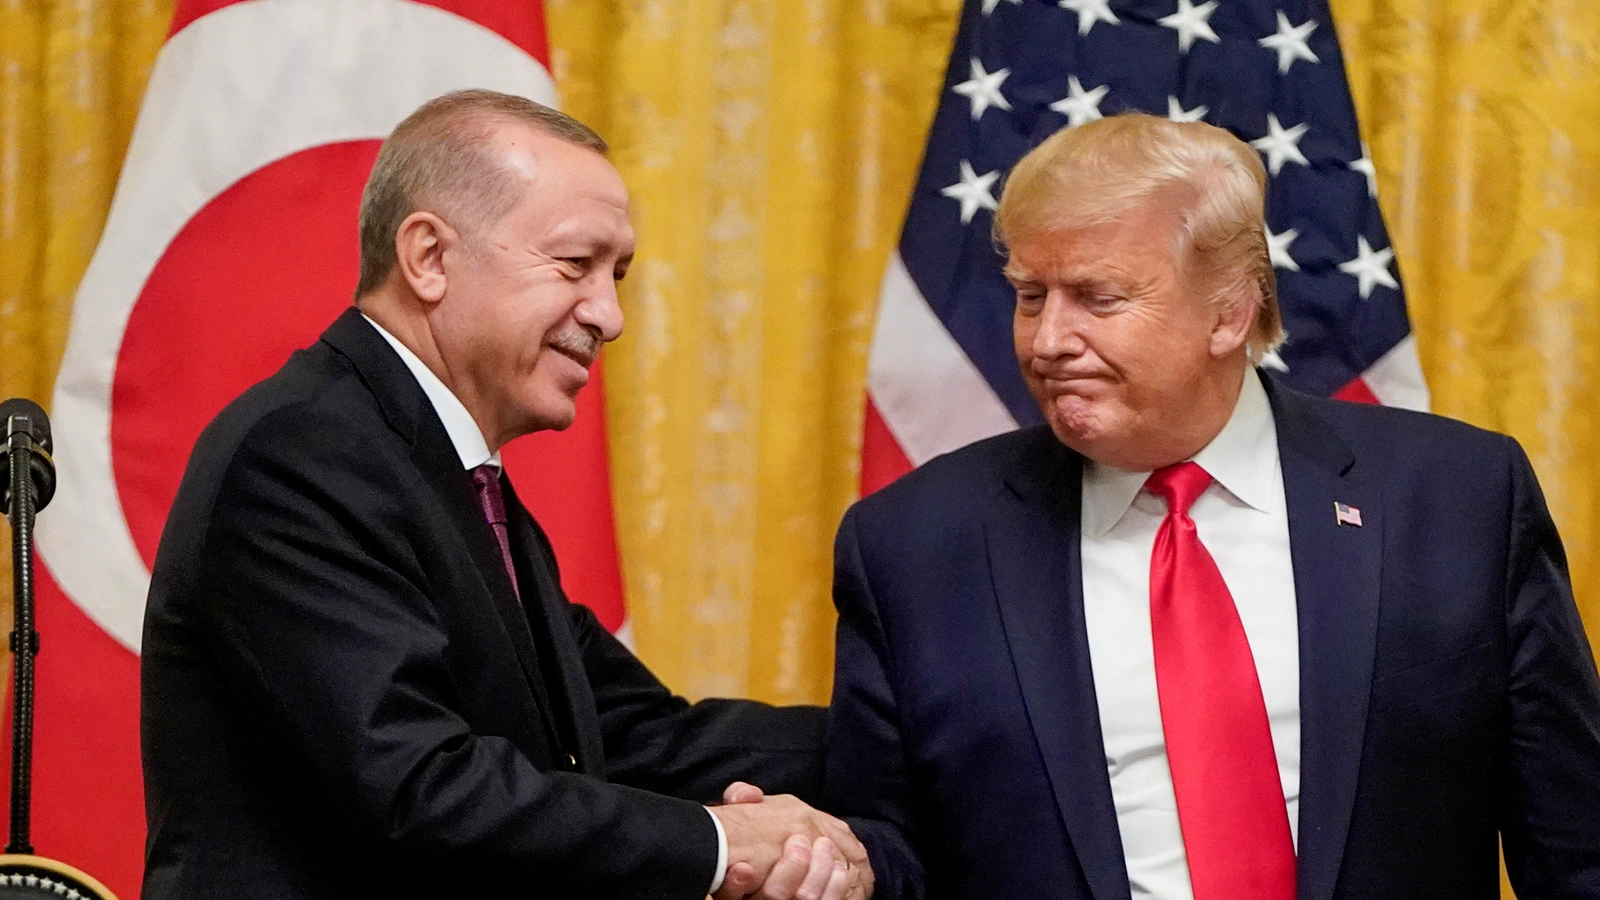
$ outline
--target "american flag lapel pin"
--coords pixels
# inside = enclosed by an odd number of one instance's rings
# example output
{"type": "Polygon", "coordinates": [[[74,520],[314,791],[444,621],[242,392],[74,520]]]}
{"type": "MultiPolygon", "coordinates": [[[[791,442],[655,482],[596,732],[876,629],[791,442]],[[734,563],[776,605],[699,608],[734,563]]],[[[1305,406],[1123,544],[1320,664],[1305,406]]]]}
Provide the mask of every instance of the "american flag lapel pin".
{"type": "Polygon", "coordinates": [[[1361,511],[1357,508],[1340,502],[1334,502],[1336,523],[1341,526],[1347,525],[1355,527],[1362,527],[1361,511]]]}

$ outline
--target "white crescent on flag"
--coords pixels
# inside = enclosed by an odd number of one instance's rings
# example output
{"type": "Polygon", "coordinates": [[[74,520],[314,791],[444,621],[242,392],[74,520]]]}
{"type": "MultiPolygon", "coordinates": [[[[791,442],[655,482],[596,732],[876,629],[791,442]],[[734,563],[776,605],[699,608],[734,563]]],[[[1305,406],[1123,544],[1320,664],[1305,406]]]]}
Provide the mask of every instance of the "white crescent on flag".
{"type": "Polygon", "coordinates": [[[263,166],[302,150],[336,143],[385,137],[400,120],[428,99],[461,87],[486,87],[555,105],[554,84],[542,64],[493,31],[436,7],[399,0],[254,0],[225,7],[195,21],[165,44],[153,72],[100,245],[80,285],[52,406],[60,484],[50,518],[40,518],[39,553],[70,598],[120,643],[138,653],[149,573],[133,541],[119,498],[111,446],[112,385],[125,330],[145,282],[182,228],[220,193],[263,166]]]}

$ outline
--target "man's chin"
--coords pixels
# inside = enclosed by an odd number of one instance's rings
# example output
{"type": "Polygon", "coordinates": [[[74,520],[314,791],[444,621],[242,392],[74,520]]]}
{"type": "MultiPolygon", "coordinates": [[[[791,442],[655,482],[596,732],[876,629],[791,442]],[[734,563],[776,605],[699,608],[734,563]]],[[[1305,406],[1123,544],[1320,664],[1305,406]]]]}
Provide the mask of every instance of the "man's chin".
{"type": "Polygon", "coordinates": [[[560,432],[567,430],[575,421],[575,416],[562,419],[555,419],[535,430],[552,431],[560,432]]]}
{"type": "Polygon", "coordinates": [[[559,400],[552,399],[537,404],[526,410],[523,434],[539,431],[564,431],[576,421],[576,406],[575,397],[564,397],[559,400]]]}
{"type": "Polygon", "coordinates": [[[1051,399],[1044,411],[1045,416],[1054,431],[1066,442],[1069,435],[1076,441],[1090,439],[1103,430],[1104,413],[1103,404],[1078,395],[1060,395],[1051,399]]]}
{"type": "Polygon", "coordinates": [[[546,418],[547,424],[543,425],[544,430],[563,431],[570,427],[576,420],[576,408],[569,408],[563,413],[558,413],[546,418]]]}
{"type": "Polygon", "coordinates": [[[1107,425],[1105,411],[1096,404],[1079,397],[1063,397],[1056,399],[1046,411],[1046,419],[1057,439],[1069,448],[1092,460],[1099,461],[1109,443],[1113,443],[1107,425]]]}

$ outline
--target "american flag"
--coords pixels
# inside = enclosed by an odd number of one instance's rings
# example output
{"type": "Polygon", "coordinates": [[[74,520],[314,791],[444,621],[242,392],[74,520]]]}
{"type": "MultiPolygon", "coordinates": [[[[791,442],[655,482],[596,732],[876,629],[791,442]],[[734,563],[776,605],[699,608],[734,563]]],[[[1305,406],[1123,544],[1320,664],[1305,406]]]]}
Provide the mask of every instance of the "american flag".
{"type": "Polygon", "coordinates": [[[1324,0],[968,0],[901,238],[884,277],[871,356],[861,487],[868,493],[915,465],[977,439],[1042,420],[1019,375],[1010,337],[1014,295],[1001,274],[1002,259],[991,243],[992,212],[1006,173],[1022,155],[1055,131],[1121,112],[1140,111],[1223,126],[1259,150],[1269,173],[1266,222],[1289,339],[1265,364],[1291,386],[1308,392],[1420,409],[1429,404],[1390,242],[1377,204],[1376,173],[1359,131],[1336,34],[1324,0]]]}
{"type": "Polygon", "coordinates": [[[1359,509],[1337,501],[1335,505],[1336,522],[1340,525],[1349,525],[1355,527],[1361,527],[1362,523],[1361,516],[1359,509]]]}

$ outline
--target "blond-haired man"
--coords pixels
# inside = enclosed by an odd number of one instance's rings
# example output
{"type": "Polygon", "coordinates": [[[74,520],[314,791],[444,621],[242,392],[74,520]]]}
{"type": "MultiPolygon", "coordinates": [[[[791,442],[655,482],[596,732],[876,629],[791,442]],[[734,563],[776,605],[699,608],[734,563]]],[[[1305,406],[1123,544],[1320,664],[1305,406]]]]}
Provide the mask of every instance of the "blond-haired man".
{"type": "Polygon", "coordinates": [[[846,816],[871,853],[880,897],[1050,897],[1059,900],[1330,900],[1498,897],[1498,845],[1523,898],[1600,897],[1600,681],[1573,600],[1560,543],[1525,455],[1512,440],[1438,417],[1310,398],[1279,386],[1251,365],[1283,338],[1263,221],[1264,170],[1252,149],[1220,128],[1129,114],[1057,133],[1017,163],[998,206],[995,226],[1015,295],[1015,354],[1047,424],[982,442],[934,461],[853,507],[839,529],[835,591],[840,618],[825,800],[846,816]]]}

